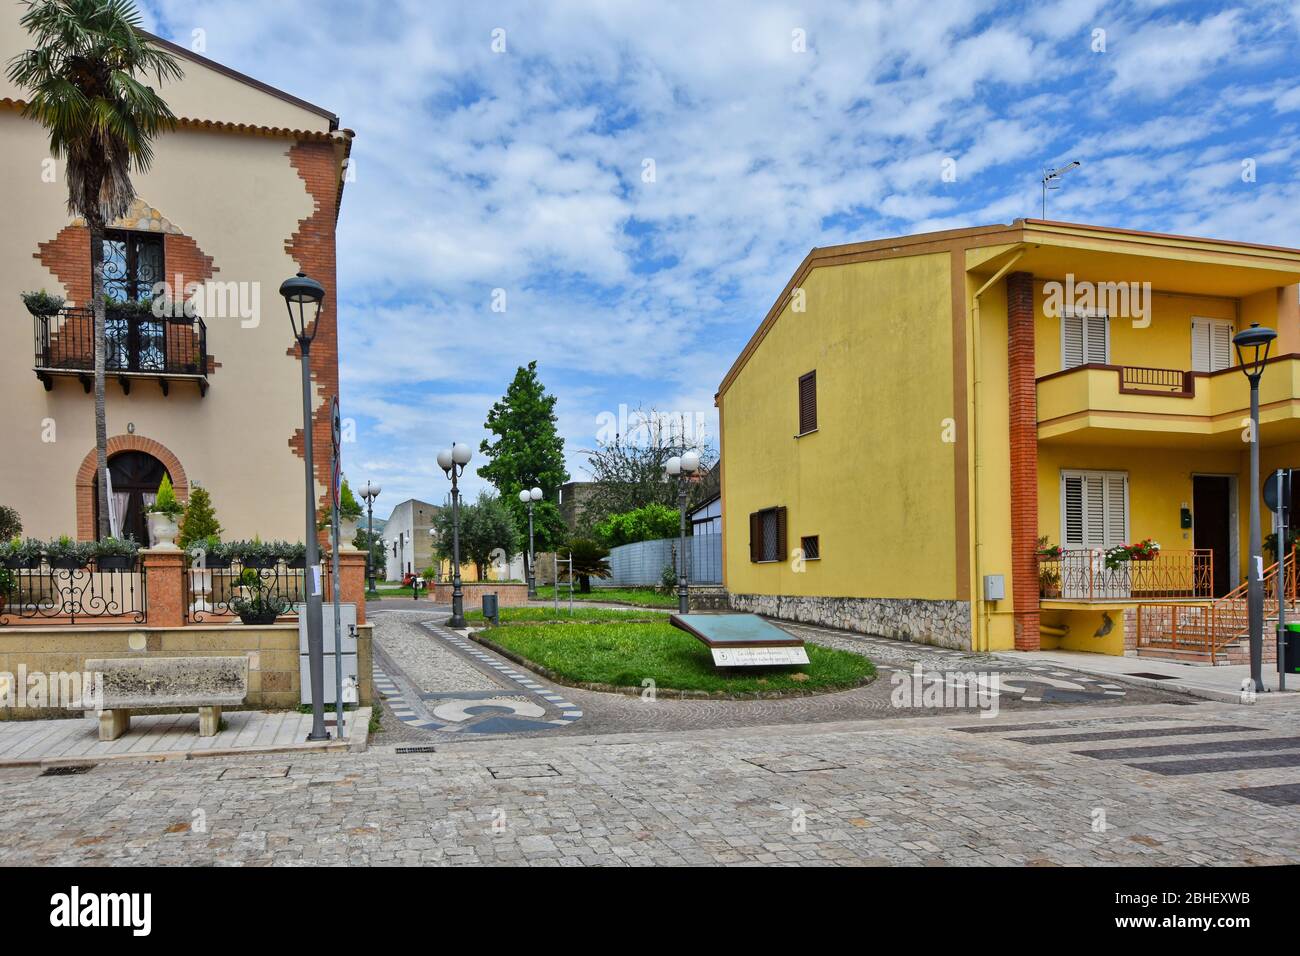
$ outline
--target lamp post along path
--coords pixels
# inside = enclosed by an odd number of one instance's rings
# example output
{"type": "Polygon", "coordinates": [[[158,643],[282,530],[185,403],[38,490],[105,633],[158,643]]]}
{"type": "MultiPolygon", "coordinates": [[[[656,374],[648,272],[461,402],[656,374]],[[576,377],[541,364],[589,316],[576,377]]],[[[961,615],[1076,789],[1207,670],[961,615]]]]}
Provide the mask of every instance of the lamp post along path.
{"type": "Polygon", "coordinates": [[[529,543],[527,557],[527,593],[530,598],[537,597],[535,563],[534,530],[534,503],[543,499],[544,493],[540,487],[533,488],[519,491],[519,500],[527,505],[529,532],[529,543]]]}
{"type": "Polygon", "coordinates": [[[307,739],[311,741],[327,740],[330,736],[324,725],[323,624],[320,560],[317,525],[316,490],[314,467],[310,349],[325,294],[323,286],[300,271],[295,277],[285,280],[280,287],[280,294],[285,299],[294,333],[300,347],[303,401],[303,443],[305,474],[305,606],[312,715],[312,727],[307,739]]]}
{"type": "Polygon", "coordinates": [[[362,491],[362,496],[367,504],[367,514],[368,518],[367,535],[366,564],[367,590],[372,593],[375,589],[373,551],[373,503],[381,492],[381,486],[368,480],[366,485],[362,491]]]}
{"type": "Polygon", "coordinates": [[[456,629],[462,629],[468,626],[464,617],[462,583],[460,569],[459,534],[459,498],[458,479],[471,459],[472,452],[468,445],[454,442],[452,448],[441,450],[437,456],[437,462],[451,481],[453,539],[452,544],[453,581],[452,602],[452,614],[446,626],[456,629]]]}
{"type": "Polygon", "coordinates": [[[689,610],[689,585],[686,549],[687,545],[686,526],[687,481],[694,477],[699,469],[700,462],[699,455],[693,451],[686,451],[682,455],[669,458],[665,466],[666,473],[669,477],[676,478],[678,487],[679,523],[678,575],[678,599],[679,613],[686,614],[689,610]]]}
{"type": "MultiPolygon", "coordinates": [[[[1256,692],[1265,691],[1262,679],[1262,660],[1264,615],[1262,538],[1260,522],[1259,439],[1259,384],[1276,331],[1252,323],[1249,328],[1237,333],[1233,338],[1240,365],[1250,384],[1250,437],[1249,518],[1248,627],[1251,681],[1256,692]]],[[[1279,601],[1286,595],[1279,593],[1279,601]]]]}

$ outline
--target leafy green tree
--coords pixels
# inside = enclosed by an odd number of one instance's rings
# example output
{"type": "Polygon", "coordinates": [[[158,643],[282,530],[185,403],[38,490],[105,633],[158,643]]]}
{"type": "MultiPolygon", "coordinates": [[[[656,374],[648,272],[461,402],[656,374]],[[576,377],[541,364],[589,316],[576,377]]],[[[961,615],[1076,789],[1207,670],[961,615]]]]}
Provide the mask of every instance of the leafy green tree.
{"type": "Polygon", "coordinates": [[[544,499],[534,504],[534,537],[537,550],[551,550],[569,534],[555,501],[557,490],[569,477],[564,461],[564,442],[556,430],[555,396],[548,394],[539,378],[534,361],[518,369],[503,398],[494,404],[488,412],[485,427],[494,437],[481,443],[480,450],[489,460],[477,469],[478,475],[493,484],[512,516],[526,546],[528,529],[527,506],[518,500],[519,491],[535,487],[542,488],[544,499]]]}
{"type": "Polygon", "coordinates": [[[205,488],[196,485],[191,492],[180,527],[179,546],[187,551],[194,543],[219,538],[222,528],[216,517],[210,494],[205,488]]]}
{"type": "Polygon", "coordinates": [[[604,579],[612,577],[612,571],[608,563],[609,550],[596,541],[585,538],[575,538],[568,541],[567,549],[572,555],[573,574],[578,580],[580,593],[591,593],[591,577],[604,579]]]}
{"type": "MultiPolygon", "coordinates": [[[[481,491],[475,503],[460,505],[460,559],[475,564],[481,580],[485,575],[485,570],[497,556],[503,555],[506,560],[520,551],[520,537],[512,514],[500,498],[486,491],[481,491]]],[[[434,517],[433,526],[436,531],[437,553],[442,558],[451,560],[453,542],[452,509],[449,502],[434,517]]]]}
{"type": "Polygon", "coordinates": [[[370,563],[375,577],[380,580],[384,578],[388,553],[383,543],[382,532],[376,531],[372,538],[364,526],[359,526],[353,541],[353,546],[362,551],[367,550],[367,541],[369,537],[370,563]]]}
{"type": "Polygon", "coordinates": [[[0,542],[6,542],[13,538],[20,536],[22,532],[22,525],[19,513],[13,508],[6,506],[0,506],[0,542]]]}
{"type": "Polygon", "coordinates": [[[625,513],[610,515],[596,525],[596,531],[601,541],[611,548],[626,544],[643,541],[678,537],[680,530],[680,511],[658,503],[652,503],[625,513]]]}
{"type": "Polygon", "coordinates": [[[682,455],[686,451],[696,451],[701,457],[701,476],[690,483],[688,491],[688,509],[703,500],[711,486],[707,477],[717,462],[717,455],[711,446],[686,435],[686,428],[654,410],[639,409],[630,418],[637,423],[629,435],[616,435],[612,441],[598,443],[597,448],[586,450],[592,483],[583,511],[582,530],[594,532],[597,525],[609,516],[630,512],[650,504],[658,504],[675,509],[677,502],[677,482],[666,477],[665,467],[669,458],[682,455]]]}
{"type": "Polygon", "coordinates": [[[177,57],[151,43],[140,29],[140,17],[132,0],[30,0],[20,22],[36,45],[11,59],[6,75],[15,85],[29,91],[22,113],[47,128],[51,155],[65,159],[69,214],[83,218],[90,232],[92,265],[91,305],[94,313],[94,404],[98,484],[99,538],[110,536],[107,490],[107,430],[105,405],[106,325],[102,247],[106,225],[126,213],[135,197],[130,173],[145,173],[152,163],[154,136],[175,126],[175,117],[163,99],[139,78],[152,74],[158,84],[183,76],[177,57]]]}

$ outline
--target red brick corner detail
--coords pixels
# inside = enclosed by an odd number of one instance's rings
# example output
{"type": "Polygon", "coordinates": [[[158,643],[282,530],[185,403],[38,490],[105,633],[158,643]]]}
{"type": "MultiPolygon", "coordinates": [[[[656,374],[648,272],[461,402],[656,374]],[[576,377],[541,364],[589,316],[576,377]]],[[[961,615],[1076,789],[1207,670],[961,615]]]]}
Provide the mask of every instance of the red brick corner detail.
{"type": "MultiPolygon", "coordinates": [[[[285,241],[285,250],[296,262],[299,270],[322,284],[325,290],[325,298],[316,320],[316,333],[310,349],[311,373],[317,392],[317,404],[312,415],[312,433],[315,479],[322,490],[319,507],[324,508],[329,500],[331,435],[330,409],[332,401],[339,394],[335,228],[339,186],[338,163],[333,144],[327,142],[299,141],[288,150],[289,161],[302,180],[314,203],[312,215],[300,221],[294,234],[285,241]]],[[[287,441],[297,457],[304,458],[303,429],[297,428],[287,441]]],[[[296,342],[286,353],[300,358],[301,352],[296,342]]]]}

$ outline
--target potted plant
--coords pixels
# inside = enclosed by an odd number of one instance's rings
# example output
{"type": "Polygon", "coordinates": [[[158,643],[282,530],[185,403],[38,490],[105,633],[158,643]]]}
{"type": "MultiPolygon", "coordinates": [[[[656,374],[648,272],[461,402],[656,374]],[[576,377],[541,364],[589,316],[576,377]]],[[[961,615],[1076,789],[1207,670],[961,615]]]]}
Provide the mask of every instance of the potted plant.
{"type": "Polygon", "coordinates": [[[277,541],[274,550],[279,561],[285,562],[285,567],[300,571],[307,566],[307,547],[301,540],[292,544],[288,541],[277,541]]]}
{"type": "MultiPolygon", "coordinates": [[[[253,571],[251,582],[245,585],[244,593],[230,601],[230,607],[240,618],[244,625],[266,625],[273,624],[278,616],[288,612],[292,606],[287,599],[268,590],[253,571]]],[[[241,577],[241,581],[246,579],[247,571],[241,577]]]]}
{"type": "Polygon", "coordinates": [[[357,525],[363,514],[363,510],[346,480],[341,484],[339,509],[340,527],[340,549],[352,547],[357,531],[357,525]]]}
{"type": "Polygon", "coordinates": [[[131,571],[135,568],[139,545],[131,538],[106,537],[95,543],[94,552],[96,567],[98,571],[131,571]]]}
{"type": "Polygon", "coordinates": [[[31,314],[38,317],[50,317],[57,314],[63,307],[66,301],[63,297],[52,295],[42,290],[38,292],[28,292],[20,293],[26,307],[31,314]]]}
{"type": "Polygon", "coordinates": [[[184,507],[176,496],[169,476],[164,475],[154,502],[146,507],[146,519],[152,548],[176,549],[176,539],[179,534],[179,519],[184,511],[184,507]]]}
{"type": "Polygon", "coordinates": [[[221,542],[215,534],[204,539],[200,546],[203,554],[203,563],[207,569],[225,570],[230,568],[235,555],[233,545],[221,542]]]}
{"type": "Polygon", "coordinates": [[[1114,570],[1124,563],[1132,561],[1151,561],[1157,556],[1161,546],[1150,537],[1134,544],[1122,544],[1107,550],[1104,557],[1106,568],[1110,570],[1114,570]]]}
{"type": "Polygon", "coordinates": [[[272,567],[277,563],[278,558],[274,545],[262,542],[257,537],[251,541],[241,541],[233,543],[228,547],[233,557],[237,558],[244,569],[261,570],[272,567]]]}
{"type": "Polygon", "coordinates": [[[35,539],[24,540],[16,536],[9,541],[0,543],[0,565],[8,569],[34,569],[40,566],[43,556],[44,547],[43,543],[35,539]]]}
{"type": "Polygon", "coordinates": [[[46,544],[45,555],[50,567],[57,570],[77,570],[84,569],[95,555],[95,542],[79,542],[65,535],[46,544]]]}

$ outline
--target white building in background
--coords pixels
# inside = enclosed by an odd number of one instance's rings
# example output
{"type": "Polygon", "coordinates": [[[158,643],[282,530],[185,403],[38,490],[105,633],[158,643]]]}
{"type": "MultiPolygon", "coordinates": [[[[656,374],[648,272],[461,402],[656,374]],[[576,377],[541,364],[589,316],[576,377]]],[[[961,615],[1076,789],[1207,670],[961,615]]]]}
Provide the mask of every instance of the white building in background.
{"type": "Polygon", "coordinates": [[[406,573],[419,575],[427,568],[435,564],[434,540],[430,532],[440,507],[417,499],[408,499],[395,506],[385,525],[383,538],[387,554],[386,581],[401,581],[406,573]]]}

